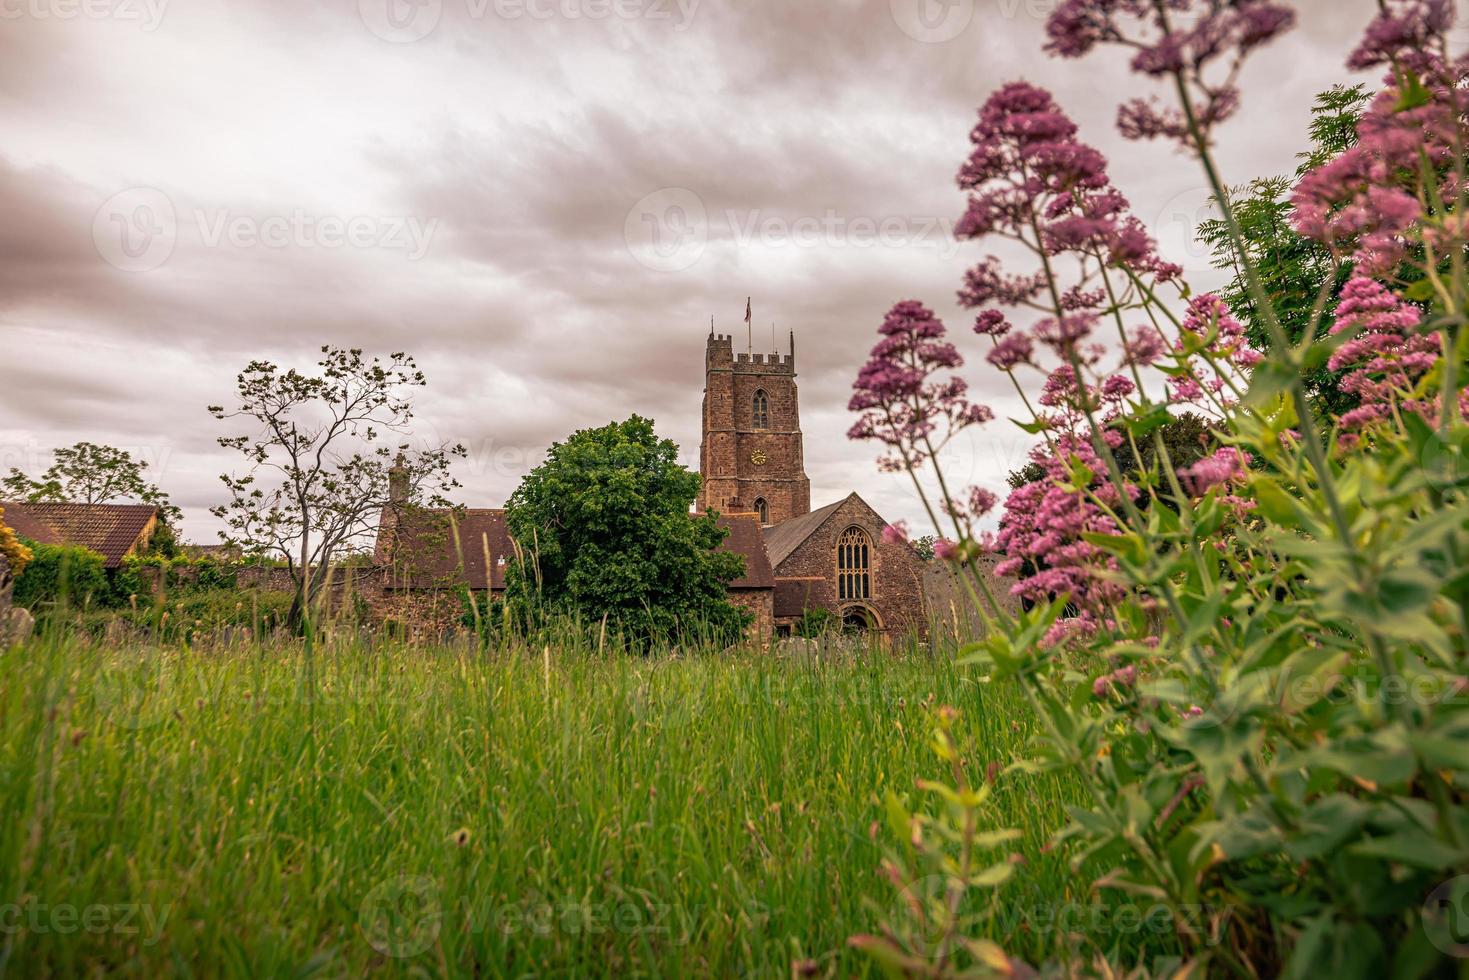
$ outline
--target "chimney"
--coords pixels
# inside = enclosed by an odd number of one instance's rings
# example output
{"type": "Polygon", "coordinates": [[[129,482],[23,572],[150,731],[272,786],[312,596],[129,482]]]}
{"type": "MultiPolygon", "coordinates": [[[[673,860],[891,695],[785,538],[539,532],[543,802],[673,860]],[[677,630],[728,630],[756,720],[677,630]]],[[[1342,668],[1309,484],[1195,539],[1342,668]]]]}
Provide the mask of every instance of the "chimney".
{"type": "Polygon", "coordinates": [[[408,504],[410,491],[410,479],[404,455],[400,452],[388,472],[389,486],[389,499],[392,504],[399,505],[408,504]]]}

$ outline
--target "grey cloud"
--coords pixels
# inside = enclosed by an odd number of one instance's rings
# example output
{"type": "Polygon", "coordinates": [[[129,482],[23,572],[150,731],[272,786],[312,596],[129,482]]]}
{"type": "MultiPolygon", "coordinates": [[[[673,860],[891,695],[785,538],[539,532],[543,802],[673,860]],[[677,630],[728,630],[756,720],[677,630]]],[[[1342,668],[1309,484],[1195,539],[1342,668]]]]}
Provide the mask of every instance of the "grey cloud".
{"type": "MultiPolygon", "coordinates": [[[[965,267],[989,248],[934,239],[883,245],[741,236],[740,221],[771,219],[786,230],[801,219],[957,218],[964,204],[953,183],[976,107],[996,85],[1024,75],[1048,85],[1110,160],[1114,177],[1156,232],[1190,220],[1202,189],[1195,165],[1160,148],[1124,144],[1113,131],[1116,102],[1140,86],[1117,55],[1061,63],[1041,55],[1044,0],[981,0],[964,31],[945,43],[923,43],[904,33],[889,0],[770,2],[701,1],[687,25],[651,18],[473,18],[468,0],[443,0],[441,20],[423,41],[395,45],[373,34],[356,0],[262,0],[217,11],[179,5],[152,36],[114,30],[97,36],[30,22],[0,36],[0,122],[41,128],[51,152],[0,159],[0,324],[29,338],[29,379],[0,391],[0,413],[25,444],[62,445],[102,428],[113,441],[167,447],[166,486],[189,508],[188,533],[209,537],[217,474],[235,461],[212,445],[219,428],[201,409],[228,396],[235,372],[254,356],[307,367],[322,342],[415,352],[429,376],[417,437],[466,442],[475,456],[460,469],[468,502],[500,503],[546,446],[575,428],[643,412],[696,462],[703,345],[712,313],[721,332],[742,334],[743,298],[754,296],[756,350],[796,330],[809,471],[822,500],[857,488],[895,519],[920,514],[903,481],[875,473],[873,446],[847,443],[849,386],[889,305],[913,297],[939,310],[965,351],[976,396],[1015,416],[1006,381],[986,370],[954,295],[965,267]],[[380,251],[207,247],[188,218],[195,210],[224,209],[258,219],[298,208],[350,215],[357,200],[338,188],[339,168],[311,153],[313,132],[244,128],[304,84],[335,84],[320,123],[375,185],[355,188],[383,212],[439,220],[430,248],[418,262],[380,251]],[[185,221],[170,259],[155,271],[128,274],[103,262],[90,235],[98,206],[163,161],[120,155],[132,129],[185,131],[226,157],[264,139],[275,153],[232,199],[206,172],[173,175],[163,188],[185,221]],[[625,239],[630,210],[661,187],[691,190],[710,221],[701,255],[669,272],[642,264],[625,239]],[[196,70],[218,53],[227,60],[290,53],[268,91],[196,70]],[[362,102],[370,81],[402,88],[412,115],[362,102]],[[153,94],[182,83],[200,97],[174,103],[153,94]]],[[[1245,112],[1223,132],[1219,153],[1231,181],[1291,169],[1313,92],[1347,76],[1340,63],[1372,4],[1302,4],[1302,28],[1255,59],[1247,70],[1245,112]]],[[[1000,420],[955,457],[964,480],[1003,489],[1004,471],[1023,460],[1024,440],[1000,420]]]]}

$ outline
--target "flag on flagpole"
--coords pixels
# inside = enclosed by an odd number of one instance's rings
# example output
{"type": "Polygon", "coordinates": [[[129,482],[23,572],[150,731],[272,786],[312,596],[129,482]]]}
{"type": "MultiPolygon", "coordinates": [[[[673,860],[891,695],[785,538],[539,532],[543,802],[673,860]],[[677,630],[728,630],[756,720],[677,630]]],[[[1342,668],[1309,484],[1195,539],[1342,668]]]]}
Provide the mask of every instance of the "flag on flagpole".
{"type": "Polygon", "coordinates": [[[745,317],[745,321],[747,325],[747,352],[751,352],[753,348],[752,329],[752,321],[751,298],[747,296],[747,308],[745,317]]]}

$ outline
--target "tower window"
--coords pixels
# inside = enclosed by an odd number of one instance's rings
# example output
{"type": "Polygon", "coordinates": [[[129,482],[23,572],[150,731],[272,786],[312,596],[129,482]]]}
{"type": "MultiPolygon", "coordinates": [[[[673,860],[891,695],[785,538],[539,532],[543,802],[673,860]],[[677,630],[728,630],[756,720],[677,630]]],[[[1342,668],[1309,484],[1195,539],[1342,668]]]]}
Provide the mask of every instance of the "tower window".
{"type": "Polygon", "coordinates": [[[755,392],[753,400],[753,427],[758,429],[769,428],[769,411],[767,394],[762,388],[755,392]]]}
{"type": "Polygon", "coordinates": [[[767,501],[763,497],[755,499],[754,507],[760,523],[764,525],[769,523],[769,510],[767,501]]]}
{"type": "Polygon", "coordinates": [[[870,599],[870,538],[861,528],[853,526],[842,533],[837,542],[837,569],[839,600],[870,599]]]}

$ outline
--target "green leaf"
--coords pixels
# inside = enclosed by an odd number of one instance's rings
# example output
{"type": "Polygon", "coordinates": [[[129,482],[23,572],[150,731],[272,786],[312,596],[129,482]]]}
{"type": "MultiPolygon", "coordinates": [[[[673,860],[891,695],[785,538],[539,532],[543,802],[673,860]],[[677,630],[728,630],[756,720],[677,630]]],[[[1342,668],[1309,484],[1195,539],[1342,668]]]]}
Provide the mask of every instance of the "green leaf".
{"type": "Polygon", "coordinates": [[[1295,860],[1305,860],[1322,856],[1334,851],[1350,838],[1356,835],[1372,814],[1372,806],[1354,797],[1338,793],[1323,797],[1313,802],[1301,816],[1298,829],[1286,845],[1286,850],[1295,860]]]}
{"type": "Polygon", "coordinates": [[[1277,396],[1291,388],[1298,376],[1298,369],[1280,354],[1266,359],[1256,366],[1252,375],[1250,387],[1246,395],[1245,403],[1252,407],[1261,407],[1269,405],[1277,396]]]}
{"type": "Polygon", "coordinates": [[[1356,855],[1376,857],[1433,870],[1452,869],[1469,857],[1469,851],[1451,846],[1429,835],[1419,832],[1405,832],[1360,842],[1349,847],[1348,852],[1356,855]]]}
{"type": "Polygon", "coordinates": [[[995,864],[974,876],[971,880],[971,884],[977,887],[995,887],[1007,881],[1013,873],[1014,866],[1007,861],[995,864]]]}
{"type": "Polygon", "coordinates": [[[1417,302],[1424,302],[1434,298],[1435,292],[1432,281],[1428,279],[1423,279],[1414,283],[1403,292],[1403,296],[1409,300],[1417,302]]]}

